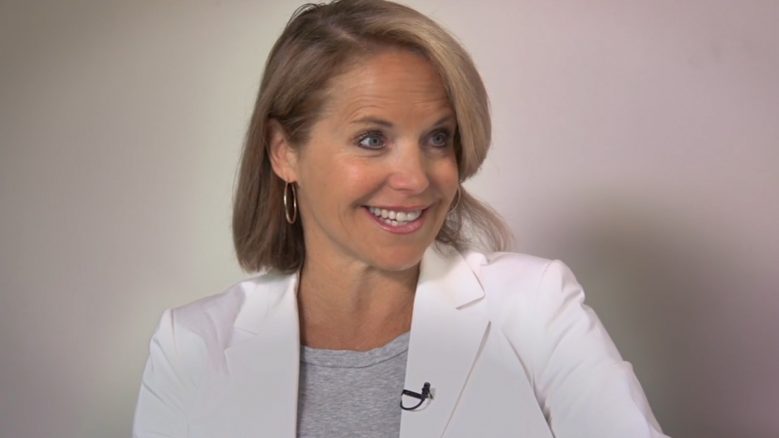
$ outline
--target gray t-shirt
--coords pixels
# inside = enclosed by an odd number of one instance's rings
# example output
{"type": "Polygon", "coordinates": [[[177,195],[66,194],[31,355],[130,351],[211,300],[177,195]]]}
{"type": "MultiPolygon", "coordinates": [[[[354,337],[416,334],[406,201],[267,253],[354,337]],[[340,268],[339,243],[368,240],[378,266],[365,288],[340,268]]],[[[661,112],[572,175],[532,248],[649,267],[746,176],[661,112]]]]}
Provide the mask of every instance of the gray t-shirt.
{"type": "Polygon", "coordinates": [[[409,335],[408,331],[382,347],[363,352],[339,350],[316,349],[303,346],[301,350],[300,376],[298,406],[298,438],[328,438],[339,437],[383,438],[399,436],[401,409],[399,405],[404,382],[409,335]]]}

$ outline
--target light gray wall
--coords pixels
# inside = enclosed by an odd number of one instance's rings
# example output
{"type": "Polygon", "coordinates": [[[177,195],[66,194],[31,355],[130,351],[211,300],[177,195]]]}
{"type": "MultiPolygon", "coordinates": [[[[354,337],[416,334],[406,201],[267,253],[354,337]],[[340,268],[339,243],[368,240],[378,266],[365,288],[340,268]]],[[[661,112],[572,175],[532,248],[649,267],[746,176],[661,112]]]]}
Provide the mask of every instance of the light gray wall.
{"type": "MultiPolygon", "coordinates": [[[[518,237],[517,250],[565,260],[573,268],[623,354],[632,362],[665,431],[677,437],[778,437],[779,308],[775,266],[779,258],[778,218],[779,68],[779,2],[754,0],[624,1],[471,1],[416,0],[407,2],[439,20],[462,40],[480,67],[493,100],[495,144],[484,170],[468,186],[504,214],[518,237]]],[[[296,4],[286,1],[31,1],[0,1],[0,393],[0,435],[6,437],[127,437],[149,336],[162,310],[218,291],[242,276],[233,259],[229,231],[231,189],[240,146],[266,54],[296,4]]]]}

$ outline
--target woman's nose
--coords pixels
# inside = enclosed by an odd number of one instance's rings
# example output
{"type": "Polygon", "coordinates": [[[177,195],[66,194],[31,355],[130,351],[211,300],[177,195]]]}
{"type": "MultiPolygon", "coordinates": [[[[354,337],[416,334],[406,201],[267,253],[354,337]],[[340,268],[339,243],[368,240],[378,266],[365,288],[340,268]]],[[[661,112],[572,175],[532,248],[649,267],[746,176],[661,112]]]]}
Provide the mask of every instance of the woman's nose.
{"type": "Polygon", "coordinates": [[[391,166],[391,173],[389,177],[389,186],[396,190],[408,192],[414,194],[420,193],[427,189],[430,183],[427,171],[427,167],[424,154],[419,146],[417,143],[404,145],[396,149],[397,154],[392,161],[391,166]]]}

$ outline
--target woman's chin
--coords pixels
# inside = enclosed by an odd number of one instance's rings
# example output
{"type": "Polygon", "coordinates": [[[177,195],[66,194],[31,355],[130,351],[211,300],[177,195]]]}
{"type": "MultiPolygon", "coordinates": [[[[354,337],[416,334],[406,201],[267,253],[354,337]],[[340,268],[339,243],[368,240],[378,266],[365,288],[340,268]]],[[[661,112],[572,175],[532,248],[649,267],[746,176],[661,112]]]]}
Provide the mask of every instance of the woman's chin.
{"type": "Polygon", "coordinates": [[[420,251],[390,251],[393,253],[375,257],[372,261],[373,268],[383,271],[392,272],[402,272],[411,269],[416,269],[421,261],[424,251],[424,249],[420,251]]]}

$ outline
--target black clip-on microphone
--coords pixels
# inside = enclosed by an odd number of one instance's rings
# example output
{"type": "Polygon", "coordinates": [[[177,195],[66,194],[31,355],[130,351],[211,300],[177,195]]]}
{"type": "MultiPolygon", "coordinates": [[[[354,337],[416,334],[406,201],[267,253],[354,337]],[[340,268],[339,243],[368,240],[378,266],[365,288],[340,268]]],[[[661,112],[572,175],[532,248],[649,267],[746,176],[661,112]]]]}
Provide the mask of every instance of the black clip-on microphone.
{"type": "Polygon", "coordinates": [[[428,398],[432,400],[433,396],[430,391],[430,383],[426,381],[423,385],[421,394],[416,392],[405,389],[403,389],[401,397],[400,406],[404,410],[410,411],[415,410],[421,406],[424,401],[428,398]],[[404,406],[402,397],[404,395],[412,397],[419,399],[419,401],[416,405],[412,406],[404,406]]]}

